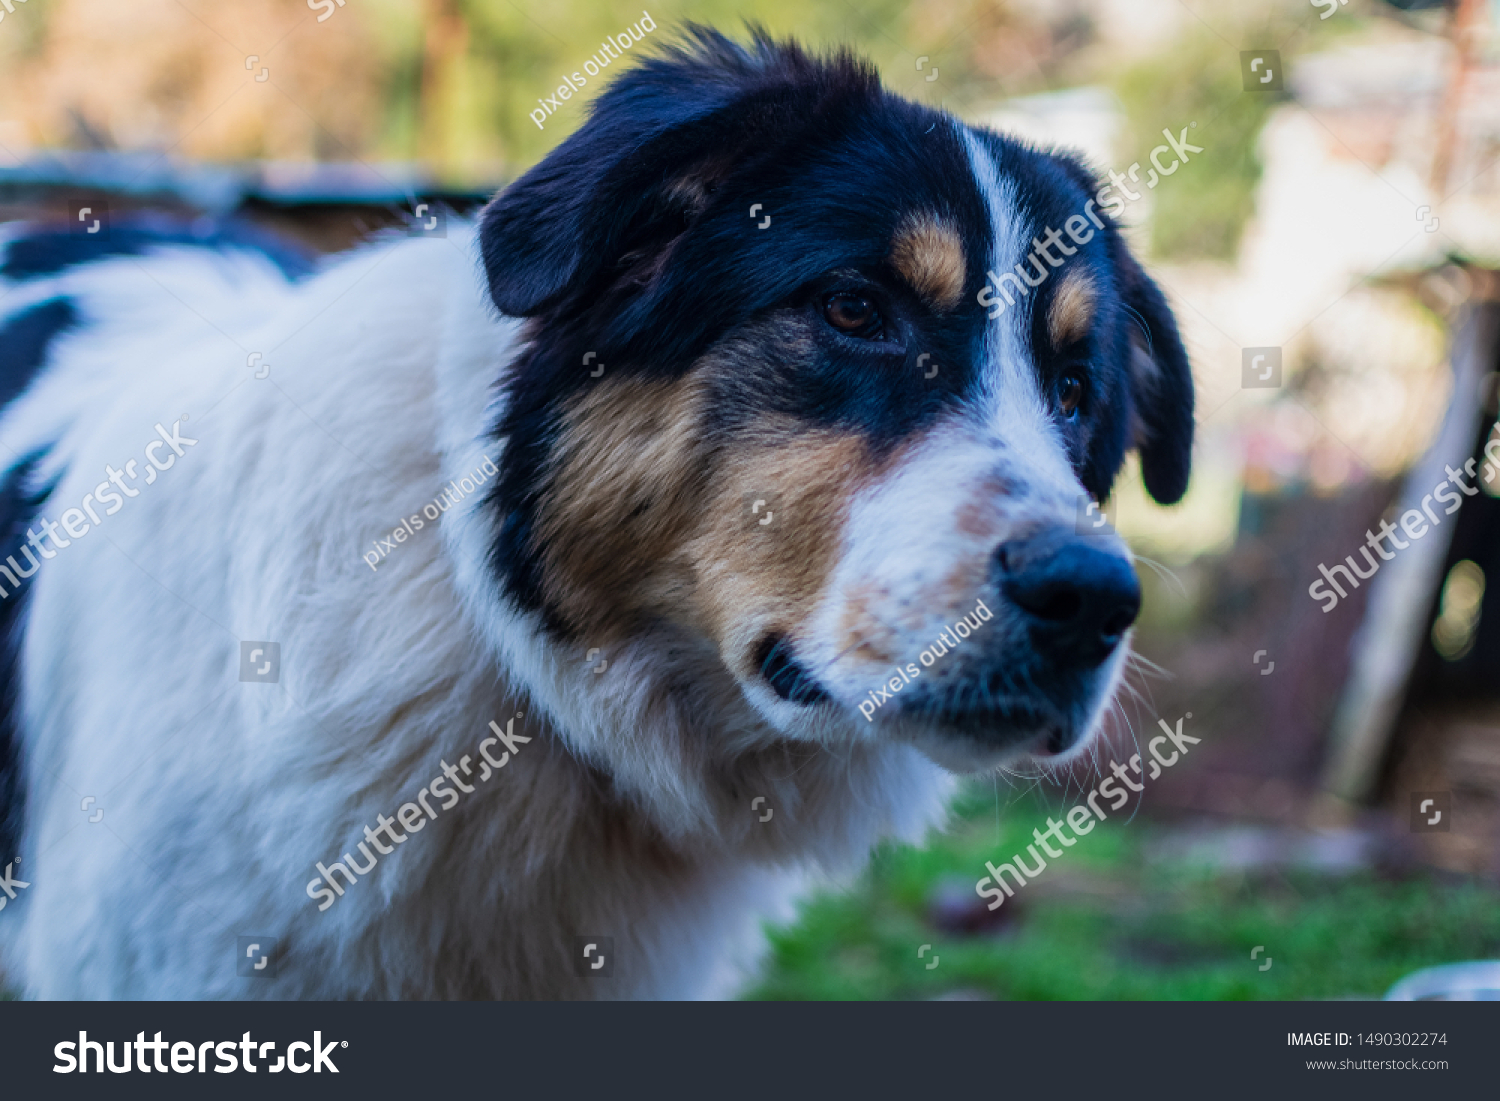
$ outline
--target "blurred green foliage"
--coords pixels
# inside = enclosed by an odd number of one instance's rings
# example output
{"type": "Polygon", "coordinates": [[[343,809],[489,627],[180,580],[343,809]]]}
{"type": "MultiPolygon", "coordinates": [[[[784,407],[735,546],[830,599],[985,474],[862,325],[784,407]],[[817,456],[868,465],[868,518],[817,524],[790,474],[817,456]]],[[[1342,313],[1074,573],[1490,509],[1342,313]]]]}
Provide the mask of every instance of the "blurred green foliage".
{"type": "MultiPolygon", "coordinates": [[[[399,159],[425,157],[449,178],[493,175],[498,164],[510,175],[533,163],[577,126],[589,101],[625,60],[586,80],[588,86],[538,127],[528,116],[540,97],[550,94],[610,37],[639,22],[647,10],[659,28],[633,51],[666,42],[678,20],[689,17],[726,28],[739,28],[743,12],[779,30],[818,31],[832,40],[839,36],[841,6],[809,11],[785,0],[762,0],[743,6],[709,0],[694,3],[648,4],[568,0],[545,4],[499,0],[447,0],[419,5],[406,0],[369,0],[382,54],[378,62],[388,114],[378,155],[399,159]],[[460,17],[462,29],[447,42],[432,32],[444,13],[460,17]],[[426,55],[434,59],[428,102],[424,104],[423,71],[426,55]]],[[[902,9],[897,0],[878,0],[866,17],[876,21],[902,9]]]]}
{"type": "MultiPolygon", "coordinates": [[[[421,160],[454,186],[489,185],[521,173],[577,128],[594,96],[639,53],[660,48],[678,37],[687,22],[709,25],[743,41],[752,22],[818,52],[847,47],[876,64],[891,90],[977,121],[1013,97],[1086,85],[1107,85],[1119,96],[1128,121],[1115,154],[1117,170],[1146,159],[1166,127],[1176,133],[1196,120],[1190,139],[1205,150],[1152,194],[1151,247],[1162,258],[1231,257],[1251,212],[1260,174],[1257,145],[1264,122],[1281,94],[1244,92],[1239,75],[1240,49],[1275,45],[1289,61],[1363,25],[1347,10],[1325,23],[1305,0],[1252,0],[1226,8],[1205,8],[1183,21],[1186,31],[1142,60],[1120,37],[1103,40],[1089,5],[1031,6],[1012,0],[844,0],[815,4],[783,0],[370,0],[341,8],[326,26],[313,21],[304,0],[267,0],[241,20],[217,19],[205,0],[178,0],[195,32],[222,21],[232,37],[250,37],[275,23],[278,41],[292,34],[349,36],[343,84],[359,102],[357,127],[335,109],[337,96],[299,106],[320,128],[309,154],[332,159],[421,160]],[[598,76],[587,76],[583,65],[604,41],[641,21],[648,10],[657,29],[598,76]],[[575,71],[587,84],[538,126],[529,115],[575,71]]],[[[56,55],[74,58],[74,83],[45,93],[64,97],[77,92],[77,67],[98,44],[79,39],[92,0],[31,0],[24,12],[7,19],[0,47],[0,72],[48,56],[48,27],[57,24],[56,55]]],[[[198,66],[184,62],[145,86],[184,101],[201,94],[217,105],[222,99],[198,66]]],[[[255,126],[226,130],[223,157],[262,156],[255,126]]],[[[66,123],[50,117],[38,124],[51,142],[66,141],[66,123]]],[[[215,50],[225,34],[212,32],[215,50]]]]}
{"type": "Polygon", "coordinates": [[[1152,192],[1156,205],[1151,224],[1151,249],[1157,256],[1232,258],[1244,226],[1253,211],[1254,195],[1262,173],[1256,145],[1267,114],[1278,97],[1275,93],[1245,93],[1236,55],[1212,31],[1198,30],[1160,56],[1127,69],[1116,85],[1129,119],[1129,144],[1144,168],[1149,149],[1161,143],[1163,126],[1176,133],[1196,121],[1188,140],[1205,149],[1180,170],[1182,177],[1152,192]]]}
{"type": "Polygon", "coordinates": [[[762,25],[777,38],[792,37],[819,53],[846,46],[875,62],[892,88],[908,96],[964,112],[1002,96],[1045,87],[1056,70],[1056,60],[1012,5],[999,0],[867,0],[810,5],[792,0],[639,0],[562,0],[542,5],[529,0],[365,0],[378,43],[377,70],[381,76],[387,115],[377,156],[401,159],[424,157],[451,179],[493,176],[496,164],[509,176],[522,171],[575,129],[594,95],[620,69],[613,66],[595,78],[584,75],[588,85],[538,127],[528,114],[600,48],[606,37],[622,33],[649,13],[658,28],[614,66],[630,61],[632,53],[674,40],[686,22],[705,23],[743,41],[750,23],[762,25]],[[1012,44],[1025,63],[996,67],[996,42],[1012,44]],[[431,86],[423,93],[424,55],[436,58],[431,86]],[[456,15],[463,29],[446,39],[441,28],[456,15]],[[937,68],[938,80],[925,80],[937,68]]]}
{"type": "Polygon", "coordinates": [[[1240,51],[1277,48],[1285,65],[1301,53],[1324,49],[1331,40],[1360,28],[1363,24],[1351,15],[1329,23],[1316,18],[1316,10],[1298,3],[1267,6],[1254,20],[1222,8],[1207,13],[1212,24],[1199,23],[1164,50],[1122,69],[1111,81],[1128,115],[1125,163],[1137,160],[1145,167],[1150,149],[1161,143],[1164,126],[1176,133],[1196,121],[1188,140],[1204,147],[1204,153],[1191,155],[1190,173],[1175,177],[1173,186],[1156,188],[1150,230],[1151,250],[1157,257],[1233,259],[1246,223],[1251,217],[1262,168],[1258,148],[1261,132],[1272,108],[1287,101],[1289,93],[1245,91],[1240,70],[1240,51]]]}
{"type": "Polygon", "coordinates": [[[406,0],[368,0],[378,10],[388,114],[381,155],[397,158],[422,157],[451,178],[515,175],[577,128],[592,97],[619,69],[608,69],[538,126],[528,115],[611,36],[638,22],[648,10],[658,29],[637,49],[665,44],[690,20],[744,38],[748,23],[761,24],[777,37],[793,36],[815,51],[845,46],[873,60],[892,89],[972,119],[1013,96],[1087,83],[1109,84],[1119,96],[1128,119],[1118,168],[1145,159],[1166,126],[1176,132],[1196,121],[1190,140],[1204,148],[1184,175],[1155,191],[1150,246],[1159,256],[1230,258],[1251,213],[1260,174],[1257,142],[1268,113],[1283,96],[1243,91],[1238,51],[1252,43],[1280,43],[1288,57],[1358,24],[1351,16],[1335,28],[1319,25],[1314,8],[1292,3],[1251,6],[1255,18],[1220,9],[1151,58],[1122,64],[1112,51],[1092,49],[1095,31],[1084,14],[1061,19],[1006,0],[877,0],[810,5],[788,0],[664,0],[645,8],[614,0],[562,0],[546,5],[507,0],[429,0],[421,10],[406,0]],[[434,68],[440,77],[423,96],[423,47],[431,54],[436,11],[460,15],[465,31],[461,47],[434,68]]]}

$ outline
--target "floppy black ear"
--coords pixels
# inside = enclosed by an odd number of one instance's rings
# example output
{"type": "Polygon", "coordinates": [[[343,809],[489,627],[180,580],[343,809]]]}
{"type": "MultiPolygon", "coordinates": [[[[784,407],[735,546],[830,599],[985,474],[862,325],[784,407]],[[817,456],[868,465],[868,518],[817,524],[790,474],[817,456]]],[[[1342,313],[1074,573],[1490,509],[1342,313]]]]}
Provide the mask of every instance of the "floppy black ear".
{"type": "Polygon", "coordinates": [[[547,157],[494,199],[481,214],[479,234],[489,288],[497,309],[510,316],[531,316],[554,304],[569,287],[588,283],[608,261],[623,252],[622,235],[633,228],[637,239],[661,222],[660,191],[670,164],[684,156],[686,140],[670,151],[660,148],[661,131],[638,119],[610,126],[606,111],[596,111],[593,118],[547,157]]]}
{"type": "Polygon", "coordinates": [[[757,29],[750,47],[741,47],[713,30],[689,26],[684,42],[643,60],[617,77],[593,104],[587,121],[541,162],[495,198],[481,214],[479,235],[491,296],[501,313],[529,317],[555,305],[569,293],[580,293],[599,277],[618,282],[648,281],[661,254],[704,207],[718,179],[730,169],[738,151],[753,146],[756,129],[776,122],[774,99],[777,85],[812,69],[812,62],[792,46],[779,46],[757,29]]]}
{"type": "MultiPolygon", "coordinates": [[[[1194,423],[1194,389],[1190,366],[1173,316],[1160,290],[1136,261],[1112,217],[1105,212],[1105,234],[1125,313],[1126,338],[1125,343],[1132,413],[1127,445],[1139,451],[1145,488],[1159,504],[1173,504],[1182,498],[1189,480],[1194,423]]],[[[1053,150],[1050,158],[1087,195],[1099,195],[1101,179],[1081,158],[1065,151],[1053,150]]]]}
{"type": "Polygon", "coordinates": [[[1151,496],[1162,505],[1177,503],[1185,493],[1189,480],[1194,429],[1194,388],[1191,370],[1173,315],[1161,291],[1131,255],[1117,231],[1111,235],[1121,292],[1128,314],[1133,420],[1130,443],[1139,451],[1144,483],[1151,496]]]}

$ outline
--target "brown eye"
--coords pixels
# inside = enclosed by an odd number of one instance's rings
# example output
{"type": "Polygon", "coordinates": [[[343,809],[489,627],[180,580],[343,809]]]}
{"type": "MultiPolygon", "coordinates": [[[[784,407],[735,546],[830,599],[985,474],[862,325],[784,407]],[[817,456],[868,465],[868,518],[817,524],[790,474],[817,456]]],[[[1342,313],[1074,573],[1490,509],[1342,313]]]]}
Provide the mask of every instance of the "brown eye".
{"type": "Polygon", "coordinates": [[[824,315],[829,324],[848,335],[866,339],[880,339],[882,335],[882,320],[878,309],[866,298],[852,293],[839,293],[828,296],[824,301],[824,315]]]}
{"type": "Polygon", "coordinates": [[[1071,418],[1078,408],[1083,398],[1084,388],[1081,380],[1074,376],[1064,376],[1060,381],[1058,387],[1059,404],[1065,416],[1071,418]]]}

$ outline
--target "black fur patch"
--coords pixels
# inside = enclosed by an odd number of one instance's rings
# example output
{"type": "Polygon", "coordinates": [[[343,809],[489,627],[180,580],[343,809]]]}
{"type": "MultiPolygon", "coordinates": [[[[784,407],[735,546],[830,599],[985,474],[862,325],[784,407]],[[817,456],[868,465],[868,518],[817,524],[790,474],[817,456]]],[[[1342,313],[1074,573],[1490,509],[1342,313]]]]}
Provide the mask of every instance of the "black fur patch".
{"type": "Polygon", "coordinates": [[[154,248],[176,245],[204,248],[220,251],[234,249],[258,252],[276,264],[288,279],[297,279],[311,272],[314,266],[311,256],[282,237],[236,219],[188,221],[154,214],[142,214],[117,220],[105,236],[90,236],[61,228],[38,228],[6,244],[0,276],[17,282],[55,275],[70,268],[115,256],[140,256],[154,248]]]}
{"type": "Polygon", "coordinates": [[[781,698],[797,704],[817,703],[827,699],[826,693],[796,660],[790,648],[781,637],[769,636],[759,644],[756,653],[756,663],[762,675],[781,698]]]}
{"type": "Polygon", "coordinates": [[[31,381],[44,361],[48,347],[54,337],[77,324],[79,320],[75,305],[68,298],[58,297],[47,301],[9,319],[0,330],[0,408],[10,403],[31,381]]]}
{"type": "MultiPolygon", "coordinates": [[[[1096,260],[1096,269],[1107,278],[1101,285],[1115,292],[1101,295],[1087,349],[1077,349],[1071,357],[1054,350],[1063,360],[1083,358],[1090,364],[1104,410],[1093,410],[1102,423],[1091,437],[1079,477],[1100,501],[1108,496],[1128,445],[1131,416],[1138,416],[1145,430],[1144,439],[1135,441],[1141,458],[1143,480],[1150,495],[1161,504],[1177,503],[1187,489],[1194,432],[1194,388],[1189,361],[1166,299],[1134,258],[1116,224],[1095,205],[1093,211],[1106,225],[1089,245],[1079,246],[1081,253],[1102,238],[1105,254],[1096,260]],[[1144,345],[1156,371],[1148,386],[1132,376],[1133,343],[1144,345]]],[[[1023,187],[1026,196],[1049,194],[1055,197],[1044,217],[1032,217],[1040,233],[1051,227],[1063,231],[1067,218],[1083,213],[1087,202],[1097,191],[1101,182],[1087,166],[1071,155],[1045,155],[1050,172],[1063,174],[1074,186],[1023,187]]],[[[1054,278],[1041,288],[1042,296],[1035,304],[1034,344],[1039,350],[1047,347],[1044,304],[1060,283],[1054,278]]]]}
{"type": "MultiPolygon", "coordinates": [[[[0,587],[6,594],[0,602],[0,866],[16,857],[24,819],[24,786],[21,780],[21,751],[15,712],[18,701],[19,685],[17,656],[23,622],[26,587],[13,592],[8,580],[0,575],[0,587]]],[[[79,322],[72,302],[60,297],[43,303],[10,319],[0,330],[0,407],[10,402],[29,384],[44,363],[52,340],[79,322]]],[[[17,554],[30,526],[46,498],[46,492],[27,496],[23,489],[37,457],[33,456],[12,468],[8,477],[0,485],[0,563],[17,554]]]]}

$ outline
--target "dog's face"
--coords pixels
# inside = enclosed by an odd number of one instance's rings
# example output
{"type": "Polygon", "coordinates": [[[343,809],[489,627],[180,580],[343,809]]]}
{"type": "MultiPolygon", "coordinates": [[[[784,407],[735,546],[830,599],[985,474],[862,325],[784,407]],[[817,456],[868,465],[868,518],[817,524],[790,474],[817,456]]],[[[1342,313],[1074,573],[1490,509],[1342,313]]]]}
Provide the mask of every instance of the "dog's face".
{"type": "Polygon", "coordinates": [[[487,208],[480,229],[491,294],[502,313],[529,318],[527,346],[506,382],[502,469],[491,501],[502,517],[494,564],[507,595],[567,647],[647,649],[663,669],[736,680],[740,692],[780,735],[832,743],[853,738],[906,740],[956,770],[986,768],[1020,752],[1062,754],[1095,728],[1117,682],[1140,592],[1126,549],[1106,528],[1097,535],[1086,502],[1105,499],[1128,446],[1139,447],[1148,490],[1167,503],[1185,491],[1192,432],[1192,379],[1167,305],[1090,199],[1092,180],[1078,163],[1038,152],[884,93],[873,74],[848,58],[822,62],[761,40],[749,51],[702,31],[690,47],[639,66],[601,95],[587,124],[487,208]],[[1005,279],[1010,304],[985,286],[1019,264],[1029,286],[1005,279]]]}

